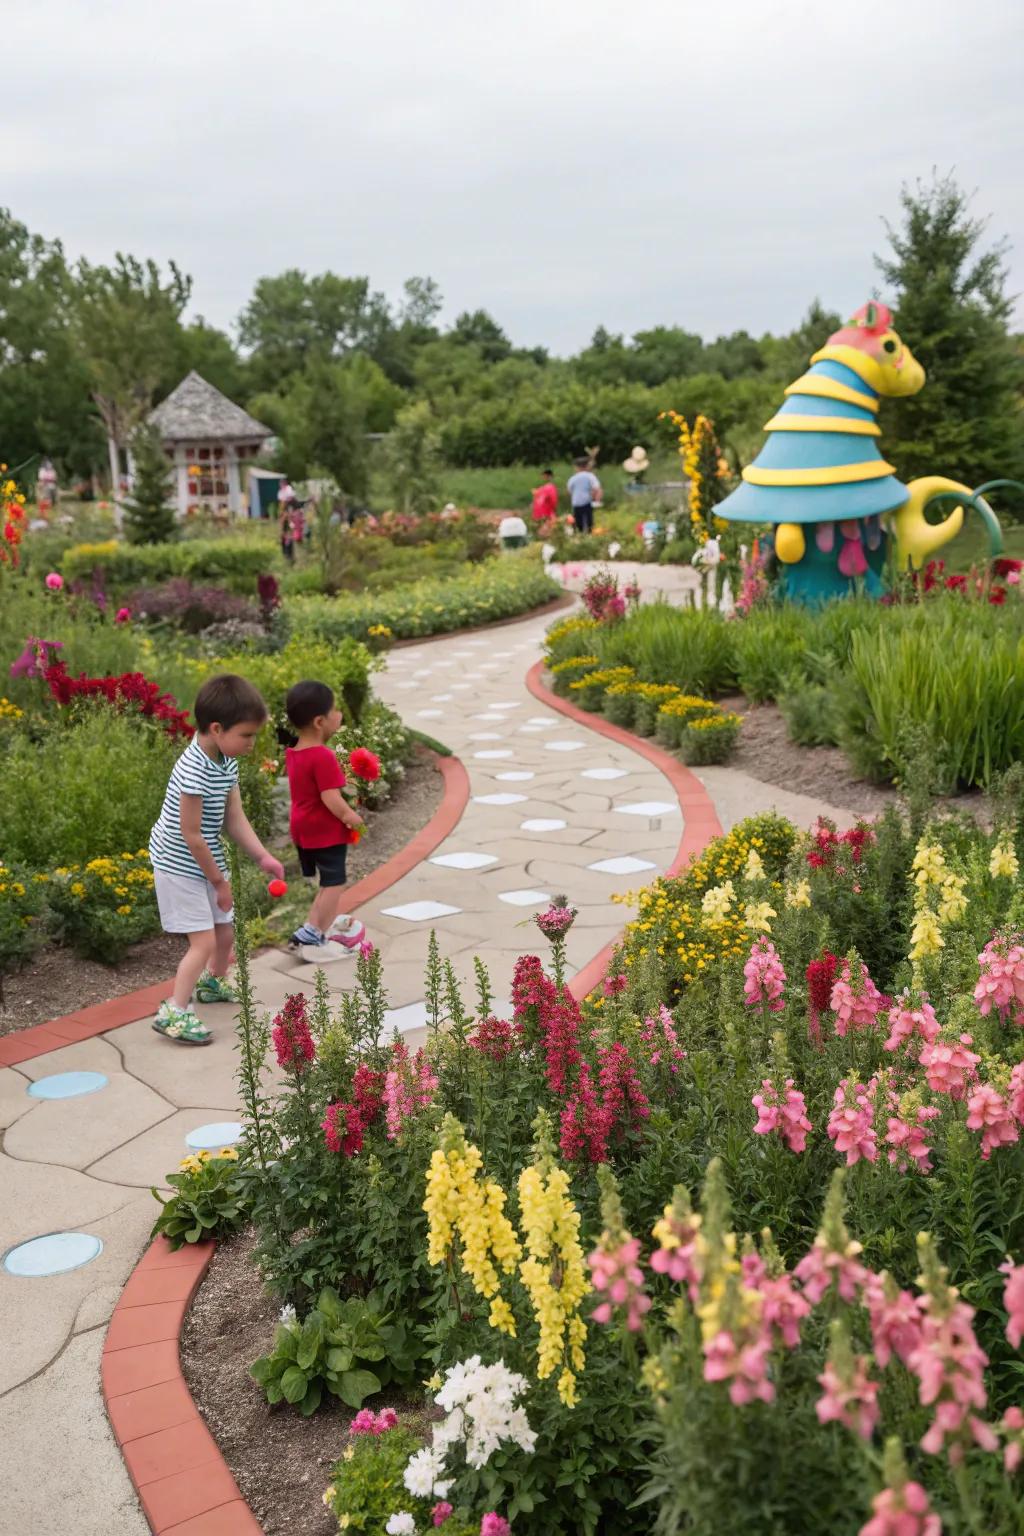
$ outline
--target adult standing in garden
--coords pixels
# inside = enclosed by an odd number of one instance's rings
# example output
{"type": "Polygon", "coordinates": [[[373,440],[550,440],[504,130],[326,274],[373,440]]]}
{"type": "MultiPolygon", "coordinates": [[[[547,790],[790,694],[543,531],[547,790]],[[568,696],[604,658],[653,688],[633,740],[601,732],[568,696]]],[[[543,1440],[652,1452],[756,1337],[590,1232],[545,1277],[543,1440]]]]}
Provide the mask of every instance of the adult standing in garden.
{"type": "Polygon", "coordinates": [[[567,483],[575,529],[580,533],[591,533],[593,529],[593,510],[595,505],[599,505],[603,494],[600,482],[589,466],[589,459],[585,455],[575,458],[576,470],[567,483]]]}

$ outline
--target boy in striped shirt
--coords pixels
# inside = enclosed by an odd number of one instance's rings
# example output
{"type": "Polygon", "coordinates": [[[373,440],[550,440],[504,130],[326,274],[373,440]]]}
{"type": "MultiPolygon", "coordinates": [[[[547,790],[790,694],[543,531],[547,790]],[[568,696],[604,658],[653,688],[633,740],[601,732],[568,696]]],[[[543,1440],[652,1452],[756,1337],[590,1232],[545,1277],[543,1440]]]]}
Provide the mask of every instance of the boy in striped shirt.
{"type": "Polygon", "coordinates": [[[160,816],[152,830],[149,849],[161,922],[165,933],[187,935],[188,948],[179,965],[171,998],[161,1004],[153,1027],[168,1038],[189,1045],[207,1045],[213,1037],[196,1015],[191,1001],[195,990],[200,1002],[234,1002],[237,996],[224,978],[232,958],[233,906],[227,863],[221,840],[222,831],[270,877],[283,879],[283,865],[265,849],[244,814],[238,784],[238,757],[250,754],[268,713],[260,693],[240,675],[224,674],[210,679],[198,692],[193,710],[198,730],[172,770],[160,816]]]}

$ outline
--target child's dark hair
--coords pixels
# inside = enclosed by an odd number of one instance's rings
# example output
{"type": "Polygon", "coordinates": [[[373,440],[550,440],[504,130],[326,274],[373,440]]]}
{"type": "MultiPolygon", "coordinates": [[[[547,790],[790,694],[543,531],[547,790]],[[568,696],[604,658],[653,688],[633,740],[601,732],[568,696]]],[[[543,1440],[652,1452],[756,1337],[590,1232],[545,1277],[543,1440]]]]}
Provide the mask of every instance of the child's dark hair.
{"type": "Polygon", "coordinates": [[[288,692],[285,703],[287,715],[290,723],[298,731],[310,725],[318,716],[326,716],[334,708],[335,698],[334,693],[328,685],[314,680],[305,680],[297,683],[288,692]]]}
{"type": "Polygon", "coordinates": [[[244,722],[264,722],[268,715],[267,707],[259,691],[243,677],[233,674],[220,674],[204,683],[197,694],[193,711],[198,729],[206,733],[215,722],[228,729],[244,722]]]}

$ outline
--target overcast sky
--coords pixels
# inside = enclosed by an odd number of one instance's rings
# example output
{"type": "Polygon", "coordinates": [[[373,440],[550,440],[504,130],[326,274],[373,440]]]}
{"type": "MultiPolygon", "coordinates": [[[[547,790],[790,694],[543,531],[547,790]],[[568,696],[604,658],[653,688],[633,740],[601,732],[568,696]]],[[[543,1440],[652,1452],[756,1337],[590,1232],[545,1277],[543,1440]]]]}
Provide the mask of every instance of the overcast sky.
{"type": "Polygon", "coordinates": [[[369,275],[375,286],[396,297],[406,275],[431,274],[445,293],[445,319],[477,306],[489,309],[518,344],[545,344],[562,353],[584,345],[598,323],[625,334],[655,323],[676,323],[704,334],[791,329],[814,296],[846,313],[865,300],[875,280],[871,255],[885,242],[880,216],[896,214],[900,182],[951,168],[977,195],[975,209],[1013,242],[1012,289],[1024,288],[1024,113],[1021,82],[1023,0],[507,0],[33,0],[4,10],[5,83],[0,98],[0,200],[35,231],[62,238],[70,255],[105,260],[117,249],[179,262],[194,278],[193,312],[230,327],[259,276],[291,267],[369,275]]]}

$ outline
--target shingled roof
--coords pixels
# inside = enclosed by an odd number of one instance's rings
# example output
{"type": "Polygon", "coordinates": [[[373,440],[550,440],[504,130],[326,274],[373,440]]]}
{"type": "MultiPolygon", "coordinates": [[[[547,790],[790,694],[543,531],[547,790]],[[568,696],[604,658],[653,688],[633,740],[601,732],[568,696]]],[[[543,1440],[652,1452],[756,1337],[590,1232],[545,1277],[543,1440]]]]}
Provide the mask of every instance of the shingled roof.
{"type": "Polygon", "coordinates": [[[272,437],[272,430],[256,420],[193,370],[182,381],[165,400],[152,411],[148,420],[157,428],[164,442],[241,440],[272,437]]]}

